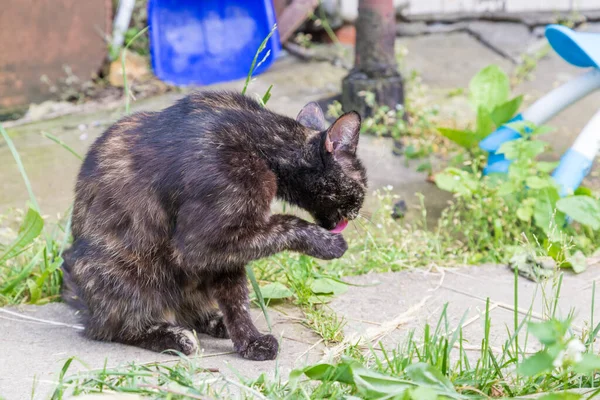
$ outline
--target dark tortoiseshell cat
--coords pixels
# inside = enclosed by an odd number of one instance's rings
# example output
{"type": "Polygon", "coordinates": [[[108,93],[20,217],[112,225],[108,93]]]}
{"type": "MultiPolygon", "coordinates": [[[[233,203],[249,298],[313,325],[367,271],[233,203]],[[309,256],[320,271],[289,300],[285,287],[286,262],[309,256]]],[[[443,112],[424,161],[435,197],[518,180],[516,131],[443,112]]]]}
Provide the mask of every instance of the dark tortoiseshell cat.
{"type": "Polygon", "coordinates": [[[322,259],[340,258],[348,248],[344,237],[329,230],[357,216],[366,192],[366,173],[356,155],[360,125],[359,114],[352,112],[343,115],[328,128],[318,105],[309,103],[294,120],[271,112],[249,97],[227,92],[205,92],[190,95],[161,112],[135,114],[119,121],[98,138],[87,155],[78,177],[73,215],[73,247],[65,254],[63,298],[83,314],[86,335],[92,339],[121,342],[157,351],[172,349],[187,354],[195,352],[198,346],[194,331],[232,340],[236,350],[245,358],[256,360],[276,358],[278,343],[273,336],[259,333],[250,318],[245,266],[248,262],[286,250],[296,251],[322,259]],[[314,216],[316,224],[288,215],[272,215],[269,208],[276,197],[305,209],[314,216]]]}

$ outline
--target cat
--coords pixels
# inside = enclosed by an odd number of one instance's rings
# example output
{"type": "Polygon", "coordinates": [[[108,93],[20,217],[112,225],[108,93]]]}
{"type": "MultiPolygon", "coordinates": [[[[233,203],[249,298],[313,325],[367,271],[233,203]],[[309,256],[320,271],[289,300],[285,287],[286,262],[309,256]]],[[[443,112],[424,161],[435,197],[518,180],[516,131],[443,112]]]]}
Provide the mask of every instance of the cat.
{"type": "Polygon", "coordinates": [[[357,112],[347,112],[328,127],[322,111],[316,103],[309,103],[300,112],[295,120],[272,112],[250,97],[231,92],[210,91],[191,94],[160,112],[132,114],[115,123],[94,142],[86,156],[77,179],[72,219],[73,244],[63,257],[63,299],[82,314],[87,338],[119,342],[156,351],[176,351],[188,355],[197,352],[198,344],[195,332],[232,340],[235,349],[242,357],[253,360],[273,360],[278,354],[278,341],[271,335],[260,333],[251,321],[245,266],[251,261],[289,250],[326,260],[340,258],[348,248],[343,236],[330,230],[357,217],[364,200],[367,186],[366,170],[356,154],[361,121],[357,112]],[[307,210],[317,223],[312,223],[291,215],[271,214],[271,204],[277,198],[307,210]]]}

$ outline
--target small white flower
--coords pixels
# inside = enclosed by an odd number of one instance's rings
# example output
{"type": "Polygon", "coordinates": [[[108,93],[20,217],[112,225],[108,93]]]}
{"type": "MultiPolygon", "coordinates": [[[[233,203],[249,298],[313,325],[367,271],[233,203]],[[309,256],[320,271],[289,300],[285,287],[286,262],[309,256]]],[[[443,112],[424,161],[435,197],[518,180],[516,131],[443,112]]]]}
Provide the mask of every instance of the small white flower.
{"type": "Polygon", "coordinates": [[[585,345],[578,339],[573,339],[568,342],[566,351],[568,360],[571,360],[575,363],[581,362],[583,358],[583,354],[586,349],[585,345]]]}
{"type": "Polygon", "coordinates": [[[376,225],[378,229],[382,229],[383,228],[382,224],[378,224],[376,225]]]}
{"type": "Polygon", "coordinates": [[[560,351],[553,362],[553,366],[556,368],[558,368],[562,367],[564,362],[565,356],[565,351],[560,351]]]}
{"type": "Polygon", "coordinates": [[[387,185],[386,188],[389,192],[390,191],[393,189],[393,186],[391,185],[387,185]]]}
{"type": "Polygon", "coordinates": [[[566,346],[565,350],[559,352],[559,353],[553,362],[553,366],[557,368],[565,367],[567,365],[572,364],[576,364],[582,361],[584,353],[586,349],[585,345],[578,339],[574,338],[569,340],[566,346]]]}

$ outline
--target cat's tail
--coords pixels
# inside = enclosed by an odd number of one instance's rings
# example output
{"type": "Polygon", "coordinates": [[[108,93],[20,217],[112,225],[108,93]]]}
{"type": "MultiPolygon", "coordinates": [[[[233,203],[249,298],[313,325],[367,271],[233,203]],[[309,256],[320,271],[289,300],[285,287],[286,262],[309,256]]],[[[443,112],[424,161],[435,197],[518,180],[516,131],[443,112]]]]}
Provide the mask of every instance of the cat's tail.
{"type": "Polygon", "coordinates": [[[62,292],[62,299],[70,306],[84,314],[87,314],[88,308],[82,296],[81,290],[73,278],[72,270],[75,259],[71,248],[63,253],[63,263],[61,268],[63,273],[62,292]]]}

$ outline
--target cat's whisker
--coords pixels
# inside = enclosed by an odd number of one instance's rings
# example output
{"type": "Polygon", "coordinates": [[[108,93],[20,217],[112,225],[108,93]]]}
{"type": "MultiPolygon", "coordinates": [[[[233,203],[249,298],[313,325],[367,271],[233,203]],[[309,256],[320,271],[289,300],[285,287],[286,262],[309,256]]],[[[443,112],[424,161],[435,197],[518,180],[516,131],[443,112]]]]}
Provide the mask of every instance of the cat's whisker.
{"type": "Polygon", "coordinates": [[[376,225],[371,219],[367,218],[360,214],[358,216],[363,220],[370,224],[374,226],[376,226],[376,225]]]}
{"type": "Polygon", "coordinates": [[[372,212],[364,210],[360,210],[362,211],[359,211],[359,215],[369,218],[373,217],[372,216],[372,212]]]}
{"type": "MultiPolygon", "coordinates": [[[[370,232],[369,228],[371,227],[366,226],[361,222],[363,221],[355,220],[353,221],[355,222],[360,225],[360,226],[364,231],[364,232],[368,234],[370,232]]],[[[370,221],[366,220],[369,222],[373,225],[375,225],[370,221]]]]}

